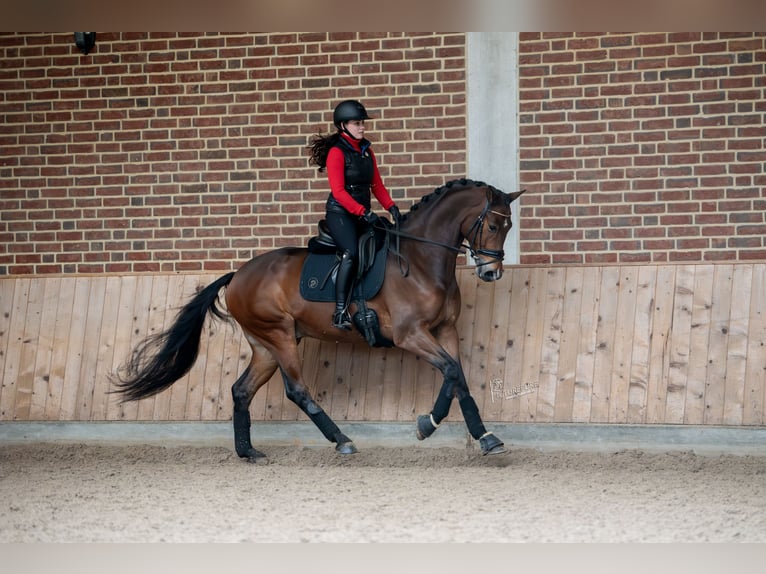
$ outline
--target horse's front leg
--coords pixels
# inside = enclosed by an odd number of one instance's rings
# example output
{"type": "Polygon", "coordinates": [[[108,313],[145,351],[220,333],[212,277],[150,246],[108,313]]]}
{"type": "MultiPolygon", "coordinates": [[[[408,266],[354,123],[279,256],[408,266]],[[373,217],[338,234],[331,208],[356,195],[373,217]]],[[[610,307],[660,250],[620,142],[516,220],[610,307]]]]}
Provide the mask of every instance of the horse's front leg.
{"type": "Polygon", "coordinates": [[[469,432],[474,439],[479,440],[483,454],[498,454],[506,452],[503,442],[492,433],[487,431],[480,416],[478,407],[470,392],[459,357],[458,343],[459,339],[456,329],[451,326],[442,330],[438,341],[425,332],[418,337],[410,338],[410,343],[417,341],[416,348],[409,349],[425,358],[443,374],[444,380],[431,413],[419,416],[417,420],[417,438],[422,440],[430,436],[448,415],[453,399],[456,397],[469,432]]]}

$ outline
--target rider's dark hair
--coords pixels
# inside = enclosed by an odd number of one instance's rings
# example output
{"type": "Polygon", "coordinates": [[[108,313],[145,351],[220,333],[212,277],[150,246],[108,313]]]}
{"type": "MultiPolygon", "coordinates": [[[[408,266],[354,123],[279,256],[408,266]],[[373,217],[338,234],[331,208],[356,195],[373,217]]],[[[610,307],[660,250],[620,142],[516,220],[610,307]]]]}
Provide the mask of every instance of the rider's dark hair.
{"type": "Polygon", "coordinates": [[[318,171],[324,171],[326,164],[328,154],[331,148],[338,144],[340,136],[340,132],[335,132],[325,135],[318,134],[313,137],[309,147],[310,153],[309,164],[318,166],[318,171]]]}

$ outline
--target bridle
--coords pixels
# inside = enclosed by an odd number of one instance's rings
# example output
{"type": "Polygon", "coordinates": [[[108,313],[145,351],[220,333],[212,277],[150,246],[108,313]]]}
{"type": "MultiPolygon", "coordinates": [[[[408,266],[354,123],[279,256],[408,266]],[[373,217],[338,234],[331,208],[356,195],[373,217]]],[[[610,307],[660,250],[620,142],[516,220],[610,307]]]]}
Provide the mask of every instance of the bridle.
{"type": "Polygon", "coordinates": [[[483,236],[484,222],[489,212],[507,219],[511,218],[510,214],[506,215],[491,209],[491,190],[487,189],[484,208],[473,223],[464,237],[464,241],[457,247],[444,243],[413,235],[400,231],[397,220],[394,228],[386,228],[387,232],[395,236],[396,240],[396,246],[389,249],[398,257],[401,274],[406,277],[409,272],[409,264],[399,250],[399,238],[405,238],[441,247],[453,252],[461,254],[468,250],[477,267],[488,265],[504,259],[504,250],[488,249],[481,247],[483,236]],[[487,257],[489,261],[480,261],[478,256],[487,257]],[[402,262],[406,263],[404,267],[402,262]]]}

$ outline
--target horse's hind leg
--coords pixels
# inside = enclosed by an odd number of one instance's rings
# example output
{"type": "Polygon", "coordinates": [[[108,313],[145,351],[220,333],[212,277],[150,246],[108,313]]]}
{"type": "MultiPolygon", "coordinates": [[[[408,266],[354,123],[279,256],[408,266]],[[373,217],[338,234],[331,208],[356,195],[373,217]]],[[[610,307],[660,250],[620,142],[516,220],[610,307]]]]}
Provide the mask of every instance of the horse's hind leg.
{"type": "Polygon", "coordinates": [[[251,362],[232,387],[232,395],[234,408],[233,415],[233,426],[236,452],[240,457],[252,460],[266,455],[252,447],[250,432],[251,428],[251,421],[249,407],[257,390],[269,380],[277,369],[277,362],[269,352],[258,344],[251,342],[252,352],[251,362]]]}
{"type": "Polygon", "coordinates": [[[314,423],[329,441],[336,443],[335,450],[342,454],[355,454],[357,450],[351,439],[344,434],[322,408],[315,402],[303,380],[301,364],[295,340],[280,345],[279,351],[274,351],[280,366],[285,388],[286,396],[300,408],[314,423]]]}

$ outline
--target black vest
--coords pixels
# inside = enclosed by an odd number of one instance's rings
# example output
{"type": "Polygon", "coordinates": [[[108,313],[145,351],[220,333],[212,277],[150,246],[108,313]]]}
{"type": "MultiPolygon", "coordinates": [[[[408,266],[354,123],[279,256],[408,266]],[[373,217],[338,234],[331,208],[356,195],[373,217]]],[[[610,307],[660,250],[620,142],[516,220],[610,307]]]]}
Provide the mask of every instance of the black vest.
{"type": "MultiPolygon", "coordinates": [[[[369,150],[370,142],[365,139],[361,139],[361,153],[356,151],[344,138],[340,138],[339,142],[336,146],[343,152],[345,161],[344,170],[345,189],[349,192],[353,199],[369,210],[371,206],[371,186],[374,170],[372,157],[369,150]]],[[[326,205],[327,210],[338,212],[348,212],[330,193],[326,205]]]]}

